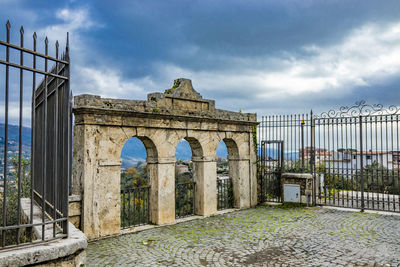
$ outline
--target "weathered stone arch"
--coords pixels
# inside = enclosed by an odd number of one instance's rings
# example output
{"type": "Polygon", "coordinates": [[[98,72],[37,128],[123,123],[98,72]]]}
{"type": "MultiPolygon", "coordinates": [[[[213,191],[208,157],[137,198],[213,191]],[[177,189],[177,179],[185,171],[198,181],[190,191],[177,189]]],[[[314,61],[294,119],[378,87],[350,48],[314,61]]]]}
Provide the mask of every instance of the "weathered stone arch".
{"type": "Polygon", "coordinates": [[[252,145],[252,129],[257,123],[255,114],[233,112],[215,109],[215,101],[204,99],[193,88],[189,79],[177,79],[172,88],[162,93],[149,94],[146,101],[111,99],[90,95],[75,96],[74,157],[73,192],[82,196],[82,229],[90,239],[120,233],[119,207],[120,203],[119,189],[120,159],[122,147],[130,137],[138,137],[146,147],[148,168],[151,173],[151,219],[153,223],[160,224],[175,222],[174,196],[175,150],[178,143],[183,138],[188,141],[192,149],[192,160],[196,166],[196,213],[202,215],[214,215],[217,209],[216,194],[216,149],[220,141],[224,140],[230,152],[230,160],[233,164],[232,169],[236,169],[237,183],[237,201],[234,205],[239,208],[249,207],[256,204],[257,193],[255,189],[256,182],[255,167],[255,151],[252,145]]]}
{"type": "Polygon", "coordinates": [[[157,158],[158,156],[157,148],[151,137],[147,136],[143,136],[137,135],[137,133],[136,128],[133,128],[129,130],[123,130],[124,134],[125,134],[117,144],[117,151],[119,151],[119,155],[121,155],[122,149],[123,147],[130,138],[135,137],[139,139],[143,144],[146,150],[146,154],[148,158],[157,158]]]}
{"type": "Polygon", "coordinates": [[[201,143],[195,137],[191,137],[187,136],[182,139],[184,139],[188,142],[191,148],[192,152],[192,158],[201,157],[203,156],[203,149],[201,143]]]}

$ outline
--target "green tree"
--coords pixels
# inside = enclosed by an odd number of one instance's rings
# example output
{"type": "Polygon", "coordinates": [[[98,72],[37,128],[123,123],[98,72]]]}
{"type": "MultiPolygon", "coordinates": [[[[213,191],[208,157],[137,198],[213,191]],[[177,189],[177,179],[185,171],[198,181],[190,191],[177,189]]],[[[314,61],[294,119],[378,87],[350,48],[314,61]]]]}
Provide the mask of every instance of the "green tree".
{"type": "MultiPolygon", "coordinates": [[[[362,174],[363,174],[364,186],[364,190],[368,192],[372,192],[394,194],[399,194],[400,190],[400,186],[398,176],[399,175],[398,170],[390,170],[386,168],[381,164],[375,161],[370,165],[364,167],[362,174]]],[[[357,170],[355,181],[357,185],[357,188],[361,188],[361,170],[357,170]]]]}
{"type": "MultiPolygon", "coordinates": [[[[21,174],[19,171],[19,159],[18,155],[14,155],[9,159],[12,166],[14,170],[10,178],[7,182],[6,191],[2,193],[6,195],[6,225],[17,225],[20,214],[18,214],[18,182],[21,178],[21,189],[20,187],[21,198],[26,198],[30,197],[30,187],[31,183],[30,174],[30,160],[23,157],[21,157],[21,174]]],[[[6,245],[12,245],[16,243],[17,230],[5,230],[6,238],[6,245]]],[[[3,195],[0,199],[0,205],[3,210],[3,195]]],[[[21,234],[20,238],[20,242],[24,242],[25,236],[21,234]]],[[[0,213],[0,222],[4,221],[3,220],[3,212],[0,213]]]]}

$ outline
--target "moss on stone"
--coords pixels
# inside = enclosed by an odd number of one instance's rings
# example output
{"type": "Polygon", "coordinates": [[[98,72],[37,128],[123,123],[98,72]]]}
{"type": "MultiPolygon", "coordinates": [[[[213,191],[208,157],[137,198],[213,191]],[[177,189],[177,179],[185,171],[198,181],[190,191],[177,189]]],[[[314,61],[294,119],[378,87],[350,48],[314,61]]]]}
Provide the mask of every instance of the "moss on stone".
{"type": "Polygon", "coordinates": [[[177,88],[179,87],[179,83],[174,83],[174,85],[170,88],[165,90],[164,93],[167,94],[172,94],[172,91],[177,88]]]}

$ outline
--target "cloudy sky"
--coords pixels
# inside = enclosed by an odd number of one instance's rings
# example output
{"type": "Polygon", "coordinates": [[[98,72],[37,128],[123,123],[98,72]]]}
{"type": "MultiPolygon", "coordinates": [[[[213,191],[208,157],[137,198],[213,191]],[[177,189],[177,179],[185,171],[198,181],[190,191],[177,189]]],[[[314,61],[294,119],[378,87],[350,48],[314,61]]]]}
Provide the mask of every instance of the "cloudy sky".
{"type": "MultiPolygon", "coordinates": [[[[209,0],[83,1],[60,1],[0,0],[0,22],[4,25],[9,18],[13,28],[12,42],[18,43],[19,27],[24,24],[27,48],[33,43],[29,38],[35,30],[42,41],[47,34],[52,44],[57,38],[64,46],[67,32],[70,32],[72,70],[71,75],[71,85],[74,95],[88,93],[117,98],[145,99],[147,93],[164,90],[172,86],[173,80],[180,77],[191,79],[194,87],[204,98],[216,99],[216,107],[235,111],[256,112],[260,115],[285,114],[314,110],[320,112],[364,99],[371,103],[400,104],[400,1],[332,0],[291,0],[286,1],[234,0],[209,0]]],[[[5,25],[0,30],[0,39],[5,40],[5,25]]],[[[0,82],[4,85],[4,74],[0,73],[0,82]]]]}

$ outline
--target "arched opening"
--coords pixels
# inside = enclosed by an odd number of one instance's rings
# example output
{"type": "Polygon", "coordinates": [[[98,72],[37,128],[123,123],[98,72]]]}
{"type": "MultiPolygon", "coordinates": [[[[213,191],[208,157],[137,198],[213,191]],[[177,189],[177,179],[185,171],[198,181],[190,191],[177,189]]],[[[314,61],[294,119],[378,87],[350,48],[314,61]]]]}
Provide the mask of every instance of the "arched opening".
{"type": "Polygon", "coordinates": [[[228,149],[223,139],[219,144],[216,151],[217,175],[217,210],[221,210],[226,209],[233,208],[234,204],[233,187],[232,179],[232,175],[229,175],[229,168],[228,149]]]}
{"type": "Polygon", "coordinates": [[[238,167],[239,152],[238,147],[236,143],[233,139],[225,138],[219,143],[216,153],[217,163],[217,209],[219,210],[232,208],[236,208],[240,207],[239,198],[239,165],[238,167]]]}
{"type": "Polygon", "coordinates": [[[150,222],[150,180],[147,162],[148,154],[154,152],[149,140],[141,140],[135,136],[126,141],[121,151],[121,177],[120,181],[121,195],[121,228],[131,227],[146,224],[150,222]]]}
{"type": "Polygon", "coordinates": [[[175,217],[180,218],[190,216],[195,214],[195,183],[197,171],[196,170],[196,164],[192,159],[196,157],[201,157],[202,153],[201,147],[199,143],[196,139],[192,138],[187,138],[181,140],[178,144],[175,151],[176,164],[175,165],[175,217]]]}

